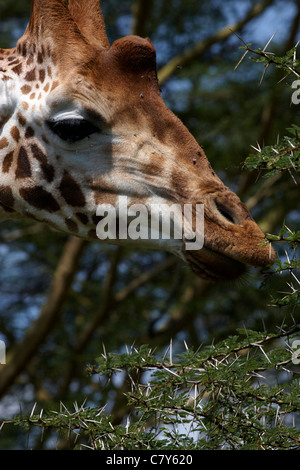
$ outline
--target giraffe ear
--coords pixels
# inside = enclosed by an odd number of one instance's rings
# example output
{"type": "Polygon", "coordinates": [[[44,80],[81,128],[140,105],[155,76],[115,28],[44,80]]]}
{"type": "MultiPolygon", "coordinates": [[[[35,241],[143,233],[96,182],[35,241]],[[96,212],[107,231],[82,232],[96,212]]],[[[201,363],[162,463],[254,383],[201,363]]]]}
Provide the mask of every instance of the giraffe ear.
{"type": "Polygon", "coordinates": [[[99,45],[105,48],[109,48],[110,46],[106,32],[104,20],[101,9],[99,0],[69,0],[69,9],[72,17],[83,35],[88,41],[91,44],[99,47],[99,45]]]}
{"type": "Polygon", "coordinates": [[[31,7],[31,16],[26,30],[24,34],[18,41],[18,48],[23,55],[31,52],[35,52],[37,45],[46,38],[52,39],[52,44],[60,49],[62,44],[66,47],[72,48],[78,45],[86,43],[77,25],[73,19],[69,10],[67,0],[32,0],[31,7]]]}

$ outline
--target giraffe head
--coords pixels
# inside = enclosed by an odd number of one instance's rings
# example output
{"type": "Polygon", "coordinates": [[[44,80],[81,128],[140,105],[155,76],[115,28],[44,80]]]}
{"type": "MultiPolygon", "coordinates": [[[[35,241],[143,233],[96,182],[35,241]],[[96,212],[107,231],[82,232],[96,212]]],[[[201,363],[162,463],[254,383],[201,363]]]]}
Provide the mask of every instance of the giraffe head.
{"type": "MultiPolygon", "coordinates": [[[[14,49],[0,51],[0,214],[3,219],[10,217],[26,217],[42,221],[58,229],[86,239],[96,240],[97,210],[99,204],[116,205],[119,196],[127,196],[131,204],[138,203],[148,207],[152,204],[204,205],[204,248],[197,250],[187,250],[182,239],[164,240],[151,240],[150,246],[171,251],[185,260],[200,277],[213,280],[234,279],[242,273],[245,265],[264,266],[274,260],[274,252],[262,244],[264,236],[239,198],[225,186],[212,169],[202,149],[181,122],[166,106],[161,96],[157,80],[155,50],[150,40],[134,36],[128,36],[109,44],[98,0],[33,0],[30,22],[25,32],[14,49]]],[[[134,240],[135,245],[144,245],[145,240],[134,240]]]]}

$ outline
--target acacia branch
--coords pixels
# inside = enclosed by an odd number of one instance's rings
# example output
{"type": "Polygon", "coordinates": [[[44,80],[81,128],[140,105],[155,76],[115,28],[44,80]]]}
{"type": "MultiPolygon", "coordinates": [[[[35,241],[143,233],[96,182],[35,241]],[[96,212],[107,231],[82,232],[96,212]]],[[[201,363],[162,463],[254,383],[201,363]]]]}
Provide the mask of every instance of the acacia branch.
{"type": "MultiPolygon", "coordinates": [[[[261,119],[260,132],[258,143],[262,145],[268,141],[272,128],[273,123],[275,118],[278,114],[280,100],[278,98],[278,88],[274,86],[271,89],[270,97],[268,102],[262,111],[261,119]]],[[[300,5],[298,5],[298,10],[288,29],[290,32],[288,39],[283,47],[283,51],[285,52],[293,47],[297,39],[297,32],[299,28],[300,20],[300,5]]],[[[252,187],[258,176],[258,171],[253,171],[241,177],[240,186],[238,192],[240,196],[246,193],[250,187],[252,187]]],[[[280,69],[276,68],[274,72],[274,82],[279,82],[282,71],[280,69]]]]}
{"type": "Polygon", "coordinates": [[[170,62],[160,69],[158,73],[159,82],[162,84],[181,67],[188,65],[193,61],[198,58],[212,46],[216,43],[225,41],[228,38],[234,33],[241,30],[246,24],[261,13],[275,1],[273,0],[266,0],[255,4],[247,13],[243,19],[231,25],[228,25],[221,29],[211,36],[197,43],[189,49],[171,59],[170,62]]]}
{"type": "Polygon", "coordinates": [[[104,294],[101,300],[101,306],[93,313],[89,322],[87,322],[78,338],[77,343],[74,348],[72,358],[65,370],[65,378],[60,390],[60,397],[65,394],[74,375],[77,357],[91,340],[95,332],[108,317],[113,308],[117,306],[135,292],[137,289],[157,276],[162,272],[174,266],[178,261],[175,256],[170,256],[152,269],[146,272],[141,274],[128,283],[125,287],[114,293],[114,290],[118,266],[122,252],[122,248],[118,247],[111,263],[105,282],[104,294]]]}
{"type": "Polygon", "coordinates": [[[15,348],[8,363],[3,368],[0,374],[0,396],[4,394],[9,386],[12,384],[20,372],[27,366],[29,362],[37,352],[39,347],[43,342],[62,313],[62,307],[67,297],[78,268],[79,261],[83,251],[86,242],[78,238],[70,237],[65,246],[55,272],[53,278],[46,301],[41,310],[40,315],[37,319],[28,329],[23,339],[15,348]]]}

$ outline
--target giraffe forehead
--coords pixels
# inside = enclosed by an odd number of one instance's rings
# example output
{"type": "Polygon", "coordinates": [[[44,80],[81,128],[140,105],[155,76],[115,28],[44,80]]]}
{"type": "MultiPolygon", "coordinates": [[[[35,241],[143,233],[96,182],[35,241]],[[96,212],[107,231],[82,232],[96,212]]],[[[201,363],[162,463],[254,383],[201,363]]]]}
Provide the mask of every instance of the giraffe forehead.
{"type": "Polygon", "coordinates": [[[83,99],[78,97],[78,94],[71,84],[61,84],[56,87],[53,91],[46,95],[46,100],[47,112],[46,118],[59,119],[67,118],[70,116],[79,117],[83,115],[84,113],[83,99]]]}
{"type": "Polygon", "coordinates": [[[53,76],[55,73],[52,60],[49,54],[45,54],[45,47],[42,52],[37,50],[35,54],[31,53],[28,57],[22,57],[22,52],[14,50],[8,57],[2,58],[0,71],[1,79],[1,93],[7,96],[22,95],[33,100],[39,97],[42,91],[46,91],[50,89],[50,85],[53,81],[53,76]]]}

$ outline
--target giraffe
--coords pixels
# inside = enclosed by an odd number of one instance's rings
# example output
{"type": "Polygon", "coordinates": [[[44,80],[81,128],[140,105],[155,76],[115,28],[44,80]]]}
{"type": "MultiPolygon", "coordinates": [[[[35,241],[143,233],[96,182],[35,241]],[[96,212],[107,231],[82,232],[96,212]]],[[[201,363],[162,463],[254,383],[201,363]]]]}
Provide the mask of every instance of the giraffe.
{"type": "MultiPolygon", "coordinates": [[[[0,220],[11,218],[28,218],[40,221],[58,230],[89,240],[96,240],[97,208],[100,203],[115,205],[119,195],[126,195],[132,203],[149,204],[204,204],[205,245],[197,251],[186,250],[182,240],[153,240],[151,247],[170,251],[185,261],[198,276],[213,281],[234,279],[244,273],[246,265],[261,267],[273,263],[275,254],[270,246],[263,246],[264,235],[238,196],[224,185],[212,168],[202,148],[184,125],[168,108],[162,98],[156,71],[156,51],[150,39],[131,35],[109,43],[99,0],[32,0],[30,21],[24,34],[19,40],[15,48],[0,51],[0,220]]],[[[144,240],[134,240],[135,246],[144,247],[144,240]]],[[[131,243],[126,240],[117,243],[131,243]]]]}

